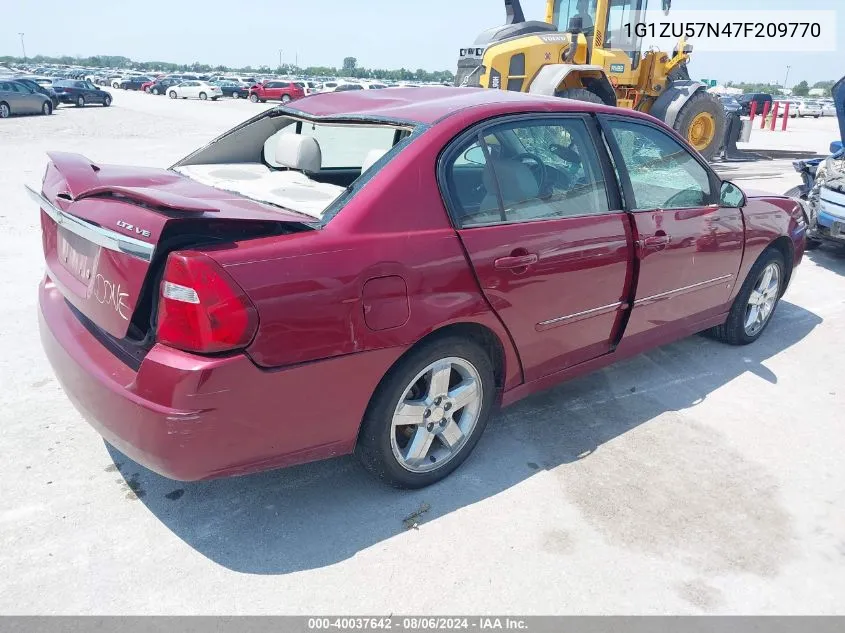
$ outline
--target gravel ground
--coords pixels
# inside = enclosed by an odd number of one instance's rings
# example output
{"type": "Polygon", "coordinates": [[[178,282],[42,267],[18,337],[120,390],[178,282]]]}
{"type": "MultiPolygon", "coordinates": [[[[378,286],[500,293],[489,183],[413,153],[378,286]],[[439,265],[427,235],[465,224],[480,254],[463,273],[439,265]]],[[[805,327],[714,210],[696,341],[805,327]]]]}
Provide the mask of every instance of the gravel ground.
{"type": "MultiPolygon", "coordinates": [[[[525,400],[495,417],[470,460],[445,482],[420,492],[400,492],[380,486],[350,457],[241,478],[188,485],[161,478],[109,448],[69,405],[41,351],[36,324],[36,288],[43,271],[37,212],[23,192],[23,183],[39,183],[48,150],[78,151],[97,161],[165,166],[262,108],[244,101],[189,102],[116,91],[114,107],[60,108],[53,117],[14,118],[0,123],[0,250],[2,302],[0,313],[0,437],[6,458],[0,462],[0,612],[9,614],[484,613],[834,613],[845,614],[845,432],[842,344],[845,334],[845,253],[826,248],[809,254],[762,340],[739,349],[694,336],[525,400]]],[[[786,159],[722,169],[741,185],[781,192],[798,181],[786,159]]],[[[834,134],[832,119],[791,121],[790,145],[821,152],[834,134]]],[[[765,143],[777,148],[778,139],[766,134],[765,143]]]]}

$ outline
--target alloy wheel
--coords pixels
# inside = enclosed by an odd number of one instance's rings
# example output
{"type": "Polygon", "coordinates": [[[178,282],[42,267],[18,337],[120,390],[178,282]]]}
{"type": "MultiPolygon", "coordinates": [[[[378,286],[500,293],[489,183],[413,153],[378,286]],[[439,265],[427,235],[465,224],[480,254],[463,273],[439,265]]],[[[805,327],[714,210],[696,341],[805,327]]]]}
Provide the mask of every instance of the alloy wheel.
{"type": "Polygon", "coordinates": [[[468,360],[456,357],[447,357],[431,363],[416,376],[406,388],[393,413],[390,435],[391,449],[396,460],[404,469],[416,473],[430,472],[444,466],[462,450],[476,425],[482,408],[483,398],[482,380],[478,371],[468,360]]]}
{"type": "Polygon", "coordinates": [[[751,293],[746,307],[744,323],[744,330],[748,336],[754,336],[766,325],[773,311],[780,294],[781,284],[781,267],[774,261],[765,267],[758,278],[751,293]]]}
{"type": "Polygon", "coordinates": [[[3,103],[4,104],[0,104],[0,118],[6,118],[10,116],[11,112],[9,107],[7,104],[3,103]]]}

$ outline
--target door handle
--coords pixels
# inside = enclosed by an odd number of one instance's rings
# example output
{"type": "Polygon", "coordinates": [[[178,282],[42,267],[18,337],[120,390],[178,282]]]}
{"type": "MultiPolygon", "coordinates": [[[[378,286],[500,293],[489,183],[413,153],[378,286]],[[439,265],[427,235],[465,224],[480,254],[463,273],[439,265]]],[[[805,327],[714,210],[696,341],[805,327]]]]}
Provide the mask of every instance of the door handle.
{"type": "Polygon", "coordinates": [[[671,236],[668,235],[661,231],[656,235],[644,238],[638,241],[640,246],[643,250],[661,250],[671,243],[671,236]]]}
{"type": "Polygon", "coordinates": [[[494,268],[501,270],[525,268],[537,262],[538,258],[538,254],[526,254],[522,255],[518,255],[502,257],[494,260],[494,268]]]}

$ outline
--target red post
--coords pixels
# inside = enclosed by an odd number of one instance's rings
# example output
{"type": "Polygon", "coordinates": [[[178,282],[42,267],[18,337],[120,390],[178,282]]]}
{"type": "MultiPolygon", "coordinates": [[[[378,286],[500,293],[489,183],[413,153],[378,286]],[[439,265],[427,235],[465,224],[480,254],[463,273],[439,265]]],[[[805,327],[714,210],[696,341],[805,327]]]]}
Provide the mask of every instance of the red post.
{"type": "Polygon", "coordinates": [[[789,115],[790,102],[786,100],[784,108],[782,127],[781,130],[786,132],[787,126],[787,122],[789,115]]]}
{"type": "Polygon", "coordinates": [[[761,129],[765,129],[766,118],[769,112],[770,102],[764,102],[760,128],[761,129]]]}
{"type": "Polygon", "coordinates": [[[770,131],[775,131],[780,102],[775,100],[772,115],[772,121],[770,127],[770,131]]]}
{"type": "Polygon", "coordinates": [[[750,120],[753,124],[754,117],[755,118],[757,107],[757,103],[756,101],[752,101],[750,105],[750,110],[749,114],[750,116],[750,120]]]}

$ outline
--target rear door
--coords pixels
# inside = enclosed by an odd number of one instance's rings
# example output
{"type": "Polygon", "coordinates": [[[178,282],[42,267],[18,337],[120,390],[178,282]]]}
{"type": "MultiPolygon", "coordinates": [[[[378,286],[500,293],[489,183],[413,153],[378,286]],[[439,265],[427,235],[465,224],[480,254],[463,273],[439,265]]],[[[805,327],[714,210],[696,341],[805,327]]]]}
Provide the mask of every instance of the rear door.
{"type": "Polygon", "coordinates": [[[580,116],[531,117],[525,116],[490,125],[457,140],[441,162],[440,177],[447,184],[449,209],[483,292],[513,337],[520,355],[526,382],[610,352],[621,329],[632,269],[633,247],[629,220],[620,207],[615,186],[606,185],[613,172],[598,150],[591,120],[580,116]]]}
{"type": "Polygon", "coordinates": [[[669,340],[675,331],[704,318],[726,311],[743,253],[744,227],[741,209],[719,207],[719,180],[702,159],[660,127],[624,117],[602,117],[607,135],[634,220],[638,273],[634,304],[625,334],[625,342],[669,340]]]}

